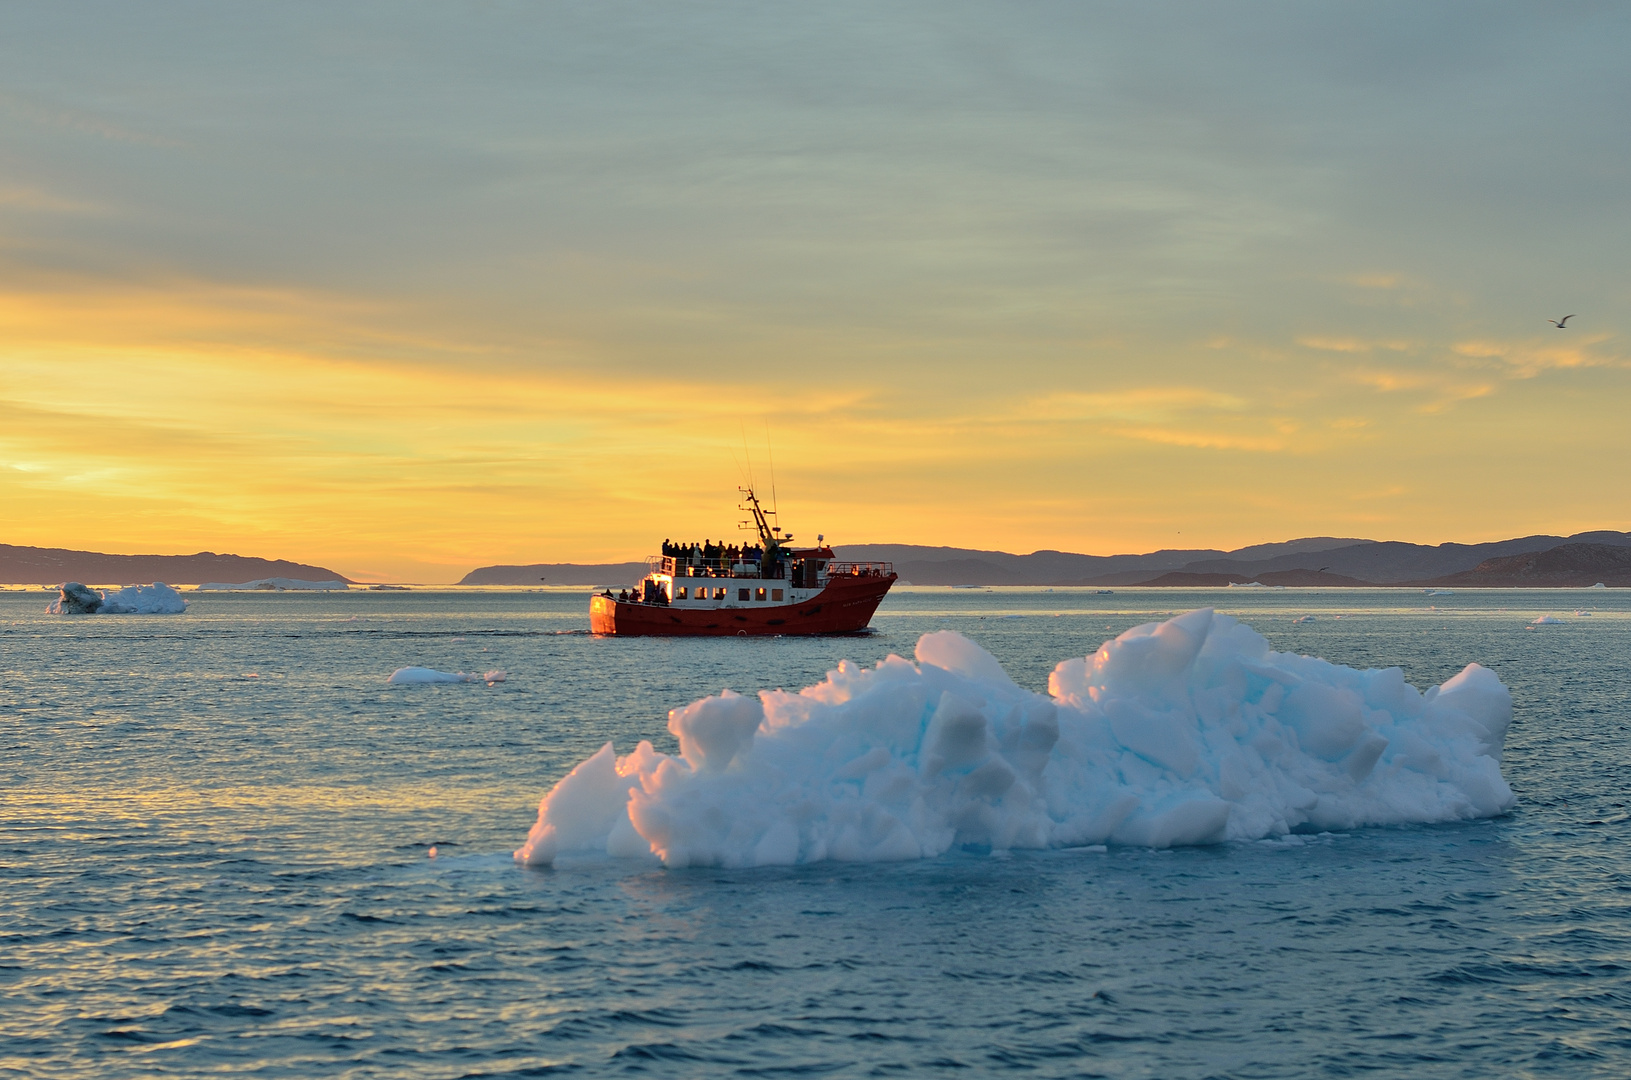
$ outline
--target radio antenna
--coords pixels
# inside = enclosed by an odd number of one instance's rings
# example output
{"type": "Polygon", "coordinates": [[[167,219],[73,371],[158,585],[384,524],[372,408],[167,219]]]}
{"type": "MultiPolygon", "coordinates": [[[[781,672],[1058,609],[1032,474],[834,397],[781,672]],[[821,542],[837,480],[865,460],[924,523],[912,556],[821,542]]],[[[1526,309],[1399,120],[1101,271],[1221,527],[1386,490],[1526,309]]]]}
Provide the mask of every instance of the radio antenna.
{"type": "Polygon", "coordinates": [[[752,488],[756,487],[755,479],[751,457],[751,451],[745,433],[745,421],[740,421],[741,434],[744,450],[744,455],[747,462],[748,482],[748,486],[752,488]]]}
{"type": "Polygon", "coordinates": [[[772,485],[772,515],[777,521],[776,533],[780,534],[779,515],[779,502],[776,492],[776,484],[773,453],[773,449],[768,426],[768,419],[764,418],[765,433],[772,485]]]}

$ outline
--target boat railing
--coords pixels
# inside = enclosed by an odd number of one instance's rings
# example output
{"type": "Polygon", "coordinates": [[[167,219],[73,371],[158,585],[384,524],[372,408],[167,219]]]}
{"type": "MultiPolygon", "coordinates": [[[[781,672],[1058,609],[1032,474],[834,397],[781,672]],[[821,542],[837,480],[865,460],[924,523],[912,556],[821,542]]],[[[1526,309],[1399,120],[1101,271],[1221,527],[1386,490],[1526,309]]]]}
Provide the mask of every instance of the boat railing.
{"type": "Polygon", "coordinates": [[[892,562],[865,562],[835,561],[827,565],[827,577],[838,577],[851,576],[860,577],[889,576],[894,574],[892,562]]]}
{"type": "Polygon", "coordinates": [[[661,573],[677,578],[696,577],[719,578],[761,578],[761,562],[732,562],[729,557],[706,558],[700,557],[651,556],[646,559],[647,573],[661,573]]]}

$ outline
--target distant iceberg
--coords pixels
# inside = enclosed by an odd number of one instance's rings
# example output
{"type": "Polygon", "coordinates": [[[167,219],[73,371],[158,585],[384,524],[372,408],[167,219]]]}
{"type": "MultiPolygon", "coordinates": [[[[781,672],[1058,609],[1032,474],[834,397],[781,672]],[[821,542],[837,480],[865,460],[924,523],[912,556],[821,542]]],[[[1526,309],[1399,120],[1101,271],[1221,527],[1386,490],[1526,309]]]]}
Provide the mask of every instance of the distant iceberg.
{"type": "Polygon", "coordinates": [[[177,591],[164,583],[158,582],[148,585],[131,585],[116,589],[102,590],[91,589],[78,582],[67,582],[60,587],[58,599],[48,606],[47,612],[53,614],[177,614],[185,612],[187,604],[177,591]]]}
{"type": "Polygon", "coordinates": [[[489,671],[483,674],[476,674],[461,672],[451,673],[423,667],[412,666],[397,669],[386,681],[393,685],[413,685],[484,682],[490,685],[507,680],[507,673],[501,670],[489,671]]]}
{"type": "Polygon", "coordinates": [[[1450,821],[1494,816],[1515,803],[1499,765],[1512,710],[1509,692],[1493,672],[1476,664],[1424,693],[1407,684],[1399,668],[1363,671],[1271,649],[1264,638],[1235,619],[1206,609],[1130,629],[1089,656],[1058,663],[1045,696],[1018,686],[987,651],[951,630],[923,635],[912,662],[892,655],[867,670],[843,661],[823,682],[795,693],[778,690],[747,697],[725,691],[668,713],[680,751],[671,757],[644,741],[620,758],[610,742],[554,785],[515,860],[527,865],[552,865],[559,855],[579,852],[659,859],[668,867],[788,865],[828,860],[865,862],[926,858],[963,846],[996,850],[1118,844],[1163,848],[1375,825],[1450,821]]]}
{"type": "Polygon", "coordinates": [[[350,588],[345,582],[336,580],[326,581],[310,581],[277,577],[273,577],[238,583],[223,583],[213,582],[197,586],[197,591],[346,591],[350,588]]]}
{"type": "Polygon", "coordinates": [[[1543,615],[1532,620],[1531,625],[1558,625],[1562,624],[1563,620],[1551,615],[1543,615]]]}

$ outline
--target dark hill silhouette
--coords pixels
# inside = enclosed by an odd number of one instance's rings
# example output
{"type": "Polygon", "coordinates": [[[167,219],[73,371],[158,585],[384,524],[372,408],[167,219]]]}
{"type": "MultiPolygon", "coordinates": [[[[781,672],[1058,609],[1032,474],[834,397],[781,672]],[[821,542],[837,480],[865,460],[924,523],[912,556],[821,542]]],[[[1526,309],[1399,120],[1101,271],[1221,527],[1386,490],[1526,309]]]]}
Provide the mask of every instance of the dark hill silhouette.
{"type": "Polygon", "coordinates": [[[103,585],[118,585],[162,581],[172,585],[224,582],[234,583],[274,577],[316,581],[351,580],[327,568],[292,562],[205,552],[189,555],[119,555],[64,549],[29,547],[0,544],[0,582],[52,586],[71,581],[103,585]]]}
{"type": "Polygon", "coordinates": [[[1599,582],[1612,587],[1631,587],[1631,547],[1596,543],[1568,543],[1543,551],[1486,560],[1471,570],[1439,578],[1422,584],[1436,586],[1469,587],[1588,587],[1599,582]]]}

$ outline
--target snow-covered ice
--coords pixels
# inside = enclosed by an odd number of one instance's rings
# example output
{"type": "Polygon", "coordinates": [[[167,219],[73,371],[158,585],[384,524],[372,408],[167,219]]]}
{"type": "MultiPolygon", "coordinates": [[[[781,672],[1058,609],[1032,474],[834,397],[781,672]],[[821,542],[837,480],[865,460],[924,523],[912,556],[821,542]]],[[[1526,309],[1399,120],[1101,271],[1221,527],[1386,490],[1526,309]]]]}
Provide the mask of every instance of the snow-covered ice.
{"type": "Polygon", "coordinates": [[[48,606],[47,612],[55,614],[177,614],[185,612],[187,604],[176,590],[160,581],[149,585],[129,585],[118,589],[94,590],[76,582],[67,582],[61,586],[58,599],[48,606]]]}
{"type": "Polygon", "coordinates": [[[913,662],[892,655],[868,670],[843,662],[821,683],[797,692],[763,691],[755,699],[725,691],[669,713],[680,754],[661,754],[647,741],[620,758],[610,743],[574,769],[542,800],[537,821],[515,857],[521,863],[550,866],[559,854],[579,852],[659,858],[669,867],[917,859],[966,845],[992,849],[1136,845],[1160,848],[1378,825],[1488,817],[1514,804],[1499,766],[1512,703],[1497,675],[1475,663],[1425,694],[1406,683],[1400,668],[1360,671],[1314,658],[1274,652],[1260,635],[1234,619],[1204,609],[1128,630],[1092,655],[1058,663],[1045,696],[1014,684],[994,657],[958,633],[943,630],[920,638],[913,662]]]}
{"type": "Polygon", "coordinates": [[[1531,625],[1559,625],[1564,621],[1555,616],[1549,615],[1541,615],[1532,620],[1531,625]]]}
{"type": "Polygon", "coordinates": [[[423,667],[411,666],[397,669],[386,681],[391,685],[409,685],[484,682],[489,685],[506,681],[507,673],[502,670],[493,670],[480,674],[460,672],[451,673],[423,667]]]}
{"type": "Polygon", "coordinates": [[[451,673],[423,667],[411,666],[397,669],[386,681],[391,685],[408,685],[473,682],[482,681],[481,676],[462,672],[451,673]]]}

